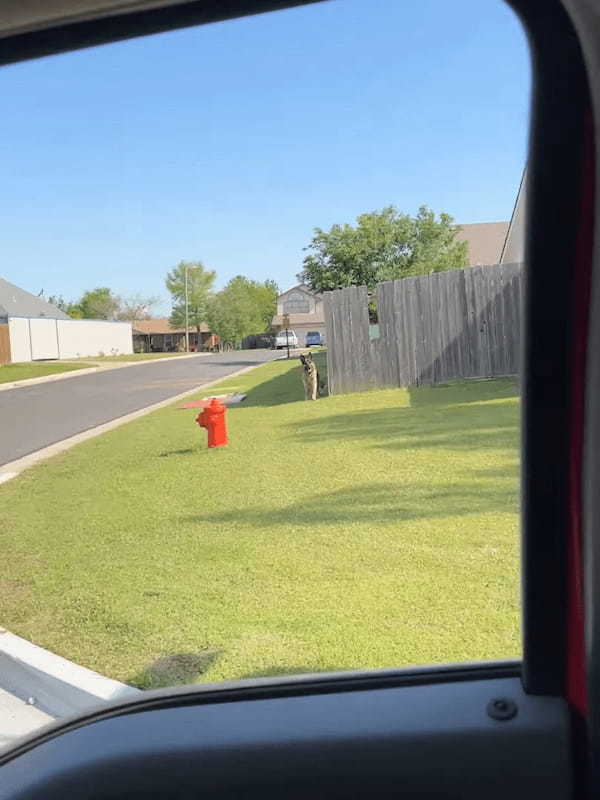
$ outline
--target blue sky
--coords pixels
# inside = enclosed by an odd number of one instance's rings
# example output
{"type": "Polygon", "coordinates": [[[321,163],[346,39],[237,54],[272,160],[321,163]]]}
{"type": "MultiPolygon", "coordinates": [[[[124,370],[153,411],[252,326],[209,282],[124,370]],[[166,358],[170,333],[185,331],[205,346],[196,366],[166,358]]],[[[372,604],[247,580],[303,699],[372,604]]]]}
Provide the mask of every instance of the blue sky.
{"type": "Polygon", "coordinates": [[[314,227],[353,221],[358,214],[391,204],[413,214],[421,204],[452,214],[459,223],[509,219],[525,159],[530,87],[529,55],[523,31],[510,9],[497,0],[335,0],[326,3],[125,42],[0,69],[1,136],[0,275],[32,292],[60,293],[73,300],[88,288],[106,284],[119,294],[140,293],[162,297],[159,313],[170,309],[163,275],[181,259],[200,260],[217,271],[219,286],[238,273],[258,279],[275,278],[283,290],[293,284],[314,227]]]}

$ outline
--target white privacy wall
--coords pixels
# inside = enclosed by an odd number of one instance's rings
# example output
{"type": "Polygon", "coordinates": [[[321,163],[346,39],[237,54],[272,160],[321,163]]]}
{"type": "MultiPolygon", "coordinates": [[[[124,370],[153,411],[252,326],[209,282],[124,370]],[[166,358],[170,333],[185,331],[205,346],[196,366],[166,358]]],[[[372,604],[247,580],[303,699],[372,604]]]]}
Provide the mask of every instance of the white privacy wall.
{"type": "Polygon", "coordinates": [[[64,359],[105,355],[129,354],[133,352],[131,323],[94,320],[56,320],[50,319],[9,317],[9,329],[11,349],[11,359],[13,363],[43,359],[64,359]]]}
{"type": "Polygon", "coordinates": [[[36,318],[28,318],[31,347],[31,357],[33,360],[54,359],[59,358],[59,345],[57,331],[56,320],[52,319],[36,318]]]}
{"type": "Polygon", "coordinates": [[[11,355],[11,359],[12,363],[31,361],[31,354],[29,330],[29,320],[25,318],[11,318],[8,319],[11,355]]]}
{"type": "Polygon", "coordinates": [[[59,356],[62,359],[89,356],[127,354],[132,354],[132,327],[130,322],[113,322],[98,320],[57,320],[59,348],[59,356]]]}

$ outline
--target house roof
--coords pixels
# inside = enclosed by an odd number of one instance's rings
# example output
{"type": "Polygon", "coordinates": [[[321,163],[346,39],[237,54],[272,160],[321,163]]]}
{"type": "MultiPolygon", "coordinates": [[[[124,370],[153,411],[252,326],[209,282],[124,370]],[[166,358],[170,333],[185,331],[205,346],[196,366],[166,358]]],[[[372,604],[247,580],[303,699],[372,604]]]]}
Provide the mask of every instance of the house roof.
{"type": "Polygon", "coordinates": [[[0,316],[16,316],[37,318],[42,317],[54,319],[69,319],[68,315],[56,306],[47,302],[40,297],[34,295],[1,278],[0,279],[0,316]]]}
{"type": "Polygon", "coordinates": [[[466,241],[468,245],[468,260],[469,266],[490,265],[499,263],[509,226],[508,220],[503,222],[465,224],[460,226],[460,230],[456,237],[457,241],[466,241]]]}
{"type": "Polygon", "coordinates": [[[278,295],[278,299],[279,299],[290,293],[294,291],[300,291],[305,293],[311,296],[320,297],[320,294],[312,291],[308,285],[302,284],[298,284],[286,290],[278,295]]]}
{"type": "MultiPolygon", "coordinates": [[[[314,313],[292,313],[288,314],[290,327],[307,324],[324,324],[324,317],[322,312],[316,312],[314,313]]],[[[272,326],[281,326],[283,323],[283,315],[274,315],[272,322],[272,326]]]]}
{"type": "MultiPolygon", "coordinates": [[[[171,327],[170,323],[168,318],[154,318],[145,320],[137,320],[132,323],[134,333],[149,334],[162,334],[185,333],[185,327],[175,328],[171,327]]],[[[205,333],[210,332],[208,327],[204,322],[200,326],[200,332],[205,333]]],[[[189,325],[189,332],[196,332],[195,326],[189,325]]]]}

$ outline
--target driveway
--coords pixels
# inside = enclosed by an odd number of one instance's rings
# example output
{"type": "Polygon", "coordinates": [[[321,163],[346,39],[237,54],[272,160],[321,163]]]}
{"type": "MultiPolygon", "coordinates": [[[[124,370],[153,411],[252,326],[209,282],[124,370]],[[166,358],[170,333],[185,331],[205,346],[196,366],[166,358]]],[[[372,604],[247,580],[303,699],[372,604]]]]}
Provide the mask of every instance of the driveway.
{"type": "Polygon", "coordinates": [[[249,350],[222,354],[200,355],[196,358],[166,359],[125,368],[111,370],[0,392],[0,466],[73,435],[217,379],[221,379],[241,369],[266,362],[281,356],[279,352],[266,350],[249,350]]]}

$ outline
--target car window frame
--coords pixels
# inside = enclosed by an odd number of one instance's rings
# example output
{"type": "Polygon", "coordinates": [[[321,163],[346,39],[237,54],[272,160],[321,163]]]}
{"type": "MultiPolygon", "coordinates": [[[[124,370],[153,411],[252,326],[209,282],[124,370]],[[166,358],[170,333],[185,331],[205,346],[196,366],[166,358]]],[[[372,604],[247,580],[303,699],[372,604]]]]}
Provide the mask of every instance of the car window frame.
{"type": "MultiPolygon", "coordinates": [[[[596,612],[600,569],[597,548],[590,535],[594,521],[581,522],[583,486],[587,487],[589,510],[593,505],[590,494],[598,485],[597,464],[591,465],[588,448],[588,471],[584,474],[585,427],[581,421],[585,402],[587,427],[598,418],[596,386],[586,384],[584,373],[590,358],[582,364],[578,355],[589,346],[587,326],[577,325],[577,314],[586,303],[585,282],[590,280],[592,252],[578,250],[586,180],[584,130],[593,104],[580,38],[566,9],[586,8],[586,0],[510,0],[528,32],[536,81],[532,110],[529,169],[530,193],[526,248],[526,284],[522,432],[523,559],[524,642],[522,672],[524,686],[529,694],[567,696],[569,673],[578,668],[582,678],[583,661],[569,668],[564,654],[578,624],[582,632],[585,619],[573,615],[583,598],[573,589],[574,569],[581,558],[575,544],[582,537],[587,555],[587,613],[596,612]],[[547,402],[548,385],[565,387],[553,404],[547,402]],[[582,432],[579,449],[572,444],[579,425],[582,432]],[[569,106],[571,116],[566,120],[559,112],[569,106]],[[549,264],[556,280],[548,281],[549,264]],[[549,440],[548,430],[557,434],[549,440]],[[547,223],[558,219],[561,225],[547,223]]],[[[2,39],[0,65],[125,39],[304,4],[321,0],[233,0],[225,4],[201,0],[47,28],[2,39]]],[[[586,660],[599,634],[595,627],[588,632],[586,660]]],[[[599,210],[594,206],[592,232],[598,229],[599,210]]],[[[596,272],[600,263],[597,245],[593,255],[596,272]]],[[[506,668],[515,671],[515,662],[506,662],[506,668]]],[[[590,144],[596,154],[597,141],[590,144]]]]}

